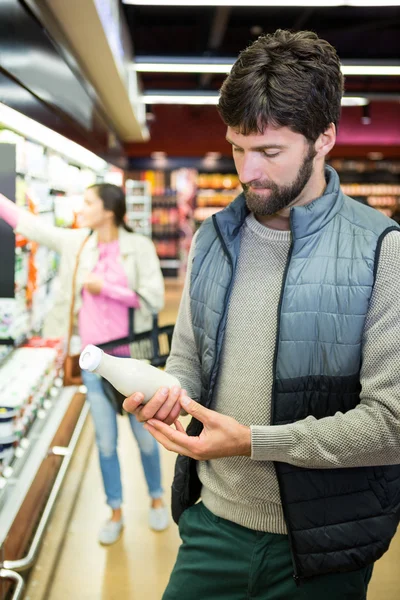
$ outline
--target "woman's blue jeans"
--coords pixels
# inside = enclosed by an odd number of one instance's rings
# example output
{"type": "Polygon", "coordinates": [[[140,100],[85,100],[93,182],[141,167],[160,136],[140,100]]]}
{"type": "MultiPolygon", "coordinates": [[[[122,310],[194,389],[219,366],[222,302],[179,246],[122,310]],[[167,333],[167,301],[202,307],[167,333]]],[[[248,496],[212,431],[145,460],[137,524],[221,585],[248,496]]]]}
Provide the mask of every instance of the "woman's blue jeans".
{"type": "MultiPolygon", "coordinates": [[[[95,429],[96,439],[99,455],[101,472],[108,505],[113,509],[119,509],[123,499],[120,467],[117,449],[118,436],[117,417],[115,410],[104,394],[100,377],[94,373],[82,372],[83,381],[87,389],[87,399],[89,403],[95,429]]],[[[130,425],[139,447],[144,472],[150,497],[155,499],[162,497],[160,457],[158,443],[133,415],[128,414],[130,425]]]]}

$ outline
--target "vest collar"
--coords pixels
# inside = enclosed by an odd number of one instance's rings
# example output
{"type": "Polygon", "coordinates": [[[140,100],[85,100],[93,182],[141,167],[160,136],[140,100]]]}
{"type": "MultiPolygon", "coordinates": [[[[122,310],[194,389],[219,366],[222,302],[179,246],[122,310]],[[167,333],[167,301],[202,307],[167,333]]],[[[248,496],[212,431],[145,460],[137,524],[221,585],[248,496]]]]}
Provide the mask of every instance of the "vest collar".
{"type": "MultiPolygon", "coordinates": [[[[339,177],[335,170],[329,166],[325,166],[325,176],[327,185],[323,195],[306,205],[293,207],[290,212],[292,234],[294,239],[298,239],[312,235],[323,228],[339,211],[343,204],[344,198],[340,188],[340,182],[339,177]]],[[[214,215],[214,217],[228,247],[229,248],[236,238],[245,220],[249,213],[243,192],[226,208],[214,215]]]]}
{"type": "Polygon", "coordinates": [[[335,217],[342,207],[344,201],[344,197],[341,191],[339,176],[333,168],[325,166],[325,176],[327,183],[325,190],[322,196],[303,206],[298,206],[291,208],[290,213],[291,226],[292,234],[294,239],[300,239],[316,233],[329,223],[332,218],[335,217]]]}

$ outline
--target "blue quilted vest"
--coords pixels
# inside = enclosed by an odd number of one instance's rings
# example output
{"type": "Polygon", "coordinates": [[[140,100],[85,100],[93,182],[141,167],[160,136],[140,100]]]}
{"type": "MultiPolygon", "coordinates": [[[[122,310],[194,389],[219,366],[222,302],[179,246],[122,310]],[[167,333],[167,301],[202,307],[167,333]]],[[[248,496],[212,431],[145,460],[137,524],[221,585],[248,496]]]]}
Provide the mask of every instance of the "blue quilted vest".
{"type": "MultiPolygon", "coordinates": [[[[271,424],[276,425],[294,422],[312,416],[318,419],[353,409],[360,401],[360,378],[362,334],[376,273],[381,243],[387,232],[398,228],[395,223],[380,213],[343,195],[336,171],[326,167],[327,187],[322,197],[305,206],[293,207],[290,212],[292,243],[283,281],[278,316],[278,330],[275,354],[271,424]]],[[[335,469],[306,469],[283,463],[275,463],[292,555],[295,580],[329,572],[356,570],[374,562],[386,551],[396,530],[400,515],[400,466],[335,469]]],[[[210,407],[217,378],[230,298],[240,246],[240,231],[248,212],[243,194],[228,207],[203,224],[198,236],[192,267],[190,291],[192,319],[196,343],[202,367],[202,383],[201,404],[210,407]]],[[[198,500],[201,490],[194,460],[178,456],[172,492],[173,515],[177,522],[183,510],[198,500]]],[[[193,419],[187,431],[191,435],[199,435],[202,425],[193,419]]]]}

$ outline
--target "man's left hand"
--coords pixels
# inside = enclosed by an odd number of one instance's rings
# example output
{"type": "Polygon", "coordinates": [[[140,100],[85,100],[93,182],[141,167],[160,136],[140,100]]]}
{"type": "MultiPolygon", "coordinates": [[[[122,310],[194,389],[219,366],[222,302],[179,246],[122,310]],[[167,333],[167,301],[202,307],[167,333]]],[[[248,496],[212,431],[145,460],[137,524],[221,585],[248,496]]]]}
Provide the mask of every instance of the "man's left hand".
{"type": "Polygon", "coordinates": [[[234,456],[251,456],[251,432],[249,427],[242,425],[232,418],[206,408],[186,396],[182,396],[180,400],[183,409],[205,425],[200,436],[188,436],[179,420],[175,421],[175,429],[156,419],[151,419],[145,423],[144,427],[152,434],[154,438],[168,450],[199,460],[206,460],[234,456]]]}

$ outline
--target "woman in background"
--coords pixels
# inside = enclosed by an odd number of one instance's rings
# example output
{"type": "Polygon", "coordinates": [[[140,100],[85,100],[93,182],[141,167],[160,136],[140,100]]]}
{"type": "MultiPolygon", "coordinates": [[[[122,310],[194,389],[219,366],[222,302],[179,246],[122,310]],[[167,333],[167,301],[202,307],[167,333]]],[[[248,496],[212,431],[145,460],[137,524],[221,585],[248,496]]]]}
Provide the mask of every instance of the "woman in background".
{"type": "MultiPolygon", "coordinates": [[[[70,230],[43,224],[39,218],[20,208],[0,194],[0,216],[22,236],[51,248],[60,255],[59,290],[53,307],[46,319],[43,333],[44,337],[67,337],[74,270],[83,242],[87,238],[80,255],[77,272],[74,316],[74,326],[80,336],[82,348],[89,344],[100,344],[127,336],[129,331],[129,308],[135,308],[134,324],[136,333],[152,329],[152,312],[160,312],[164,303],[164,285],[156,250],[151,240],[132,231],[124,222],[126,207],[124,191],[117,186],[105,183],[92,186],[86,189],[81,217],[82,229],[70,230]]],[[[116,412],[104,393],[100,377],[95,374],[84,372],[82,376],[87,389],[87,397],[94,423],[101,470],[107,502],[111,509],[111,516],[101,528],[98,542],[108,545],[117,541],[123,529],[121,472],[117,450],[118,433],[116,412]]],[[[158,444],[133,415],[129,415],[130,424],[140,450],[141,459],[151,501],[149,516],[149,527],[160,532],[168,527],[169,513],[162,500],[160,459],[158,444]]],[[[129,347],[118,348],[118,356],[129,356],[129,347]]]]}

